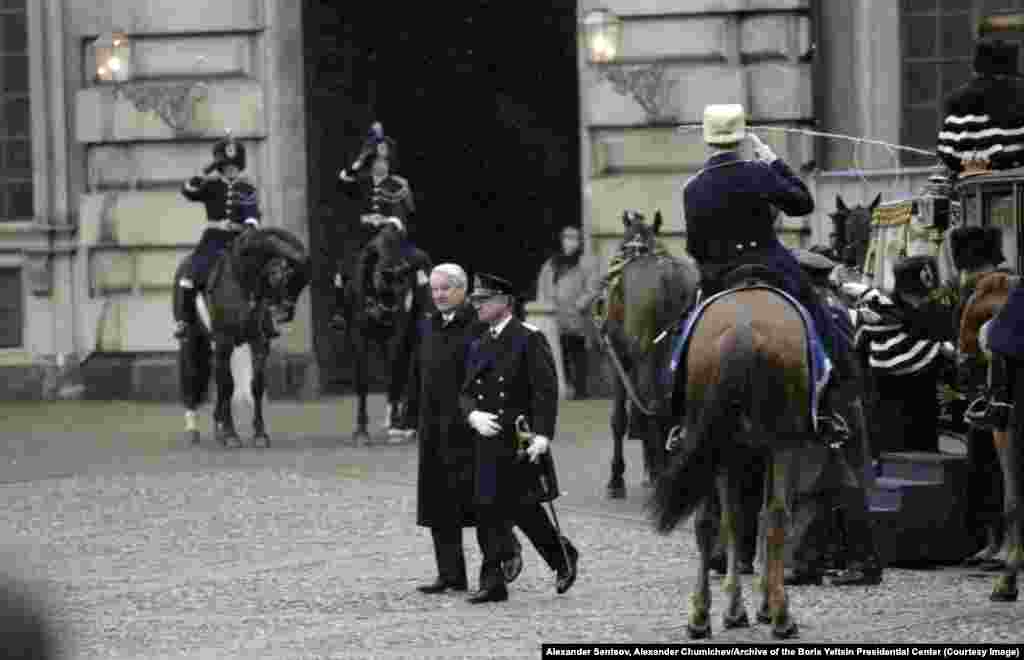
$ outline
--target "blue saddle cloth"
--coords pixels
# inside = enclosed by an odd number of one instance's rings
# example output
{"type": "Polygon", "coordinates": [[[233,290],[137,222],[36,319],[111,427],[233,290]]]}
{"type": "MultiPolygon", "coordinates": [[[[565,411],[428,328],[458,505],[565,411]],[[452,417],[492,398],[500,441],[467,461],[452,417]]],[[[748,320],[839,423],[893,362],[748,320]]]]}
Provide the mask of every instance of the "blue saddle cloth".
{"type": "MultiPolygon", "coordinates": [[[[820,398],[831,374],[832,364],[825,351],[823,343],[812,318],[805,307],[798,302],[795,297],[775,287],[767,286],[752,287],[769,290],[782,296],[797,309],[804,323],[806,333],[808,350],[808,361],[811,371],[811,380],[813,384],[810,394],[809,408],[813,427],[817,431],[817,421],[820,398]]],[[[682,331],[674,341],[669,368],[670,374],[674,375],[680,364],[684,364],[689,341],[696,324],[708,306],[722,296],[736,290],[724,290],[706,299],[687,316],[680,321],[682,331]]]]}

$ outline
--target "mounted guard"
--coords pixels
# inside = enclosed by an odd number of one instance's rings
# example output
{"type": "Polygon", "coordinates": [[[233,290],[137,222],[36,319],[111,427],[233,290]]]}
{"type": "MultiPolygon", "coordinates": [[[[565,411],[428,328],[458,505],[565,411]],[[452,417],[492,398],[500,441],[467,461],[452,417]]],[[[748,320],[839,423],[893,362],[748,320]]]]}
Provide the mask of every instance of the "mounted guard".
{"type": "MultiPolygon", "coordinates": [[[[180,340],[188,336],[189,326],[198,322],[197,295],[205,287],[208,276],[220,256],[231,247],[235,240],[247,227],[259,227],[261,216],[257,191],[253,183],[241,173],[246,169],[246,151],[244,145],[229,134],[213,146],[213,162],[203,168],[199,175],[192,177],[182,185],[182,193],[187,200],[204,203],[208,223],[190,259],[187,276],[180,279],[177,284],[181,289],[180,304],[174,307],[176,326],[174,337],[180,340]]],[[[269,318],[268,334],[272,338],[280,335],[269,318]]]]}
{"type": "MultiPolygon", "coordinates": [[[[368,308],[376,304],[372,282],[372,274],[377,255],[367,247],[378,229],[387,224],[393,225],[402,233],[404,250],[413,258],[419,253],[408,240],[411,229],[410,219],[415,210],[414,197],[408,181],[392,172],[397,166],[397,145],[393,139],[384,135],[381,122],[373,122],[358,156],[350,167],[339,171],[339,182],[344,192],[360,203],[360,223],[354,229],[359,235],[359,250],[353,273],[346,272],[353,266],[344,263],[335,278],[336,309],[330,325],[341,332],[347,327],[353,301],[360,298],[368,308]]],[[[417,286],[426,285],[426,272],[417,279],[417,286]]],[[[418,264],[424,270],[429,271],[427,264],[418,264]]]]}
{"type": "MultiPolygon", "coordinates": [[[[813,212],[814,201],[805,185],[777,155],[754,134],[746,130],[745,112],[741,105],[708,105],[704,113],[704,140],[713,153],[701,171],[687,182],[684,188],[684,205],[687,228],[687,249],[701,267],[702,279],[699,301],[727,288],[733,274],[741,267],[757,266],[760,274],[768,276],[770,283],[791,296],[806,310],[833,366],[832,373],[822,399],[823,407],[818,419],[834,422],[833,429],[846,427],[832,412],[830,394],[838,383],[847,379],[852,372],[852,354],[848,339],[838,328],[810,279],[791,252],[779,240],[774,227],[779,209],[795,217],[813,212]],[[756,157],[754,161],[742,159],[738,152],[744,139],[751,143],[756,157]]],[[[685,399],[686,383],[678,382],[675,388],[677,412],[685,399]]],[[[685,378],[686,370],[676,368],[677,379],[685,378]]],[[[697,308],[696,303],[683,317],[689,319],[697,308]]],[[[680,349],[687,337],[681,336],[678,340],[680,349]]]]}

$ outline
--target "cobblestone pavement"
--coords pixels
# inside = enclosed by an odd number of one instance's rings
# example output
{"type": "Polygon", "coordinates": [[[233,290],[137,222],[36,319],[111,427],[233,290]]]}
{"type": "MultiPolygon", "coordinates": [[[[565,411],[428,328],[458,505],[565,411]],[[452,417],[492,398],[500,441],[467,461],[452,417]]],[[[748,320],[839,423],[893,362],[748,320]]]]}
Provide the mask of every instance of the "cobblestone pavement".
{"type": "MultiPolygon", "coordinates": [[[[0,404],[0,531],[8,541],[3,569],[30,576],[47,597],[72,658],[165,658],[538,657],[541,642],[683,642],[689,591],[694,579],[696,552],[690,528],[666,537],[654,534],[644,516],[638,442],[627,443],[629,499],[609,502],[603,495],[610,456],[607,401],[565,403],[555,448],[566,496],[559,501],[560,521],[582,552],[579,581],[568,594],[556,596],[552,577],[532,547],[524,550],[525,568],[507,603],[471,606],[460,596],[424,596],[414,589],[435,576],[429,534],[415,525],[415,447],[405,446],[350,447],[352,400],[336,399],[309,403],[271,403],[267,412],[275,444],[271,450],[223,451],[205,439],[201,448],[186,448],[180,433],[181,413],[173,406],[112,403],[0,404]]],[[[1024,603],[995,605],[987,601],[992,579],[951,569],[931,571],[890,570],[882,587],[845,589],[805,587],[788,592],[805,641],[1024,642],[1024,603]]],[[[766,642],[770,638],[765,626],[729,632],[719,627],[722,598],[715,582],[715,642],[766,642]]],[[[467,529],[465,543],[471,573],[480,563],[473,533],[467,529]]],[[[751,615],[757,603],[748,581],[745,589],[751,615]]],[[[371,415],[381,416],[382,401],[372,398],[371,415]]]]}

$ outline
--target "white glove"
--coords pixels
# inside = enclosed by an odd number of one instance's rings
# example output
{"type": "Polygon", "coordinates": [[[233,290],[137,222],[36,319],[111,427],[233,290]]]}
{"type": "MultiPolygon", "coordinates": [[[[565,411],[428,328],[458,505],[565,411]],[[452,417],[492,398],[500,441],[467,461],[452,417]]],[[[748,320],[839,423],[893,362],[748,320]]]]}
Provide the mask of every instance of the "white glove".
{"type": "Polygon", "coordinates": [[[251,217],[244,220],[244,224],[251,225],[255,227],[259,227],[259,221],[255,218],[251,217]]]}
{"type": "Polygon", "coordinates": [[[749,131],[747,135],[755,152],[755,156],[760,160],[769,164],[777,159],[777,156],[768,145],[764,144],[757,135],[749,131]]]}
{"type": "Polygon", "coordinates": [[[471,427],[484,437],[492,437],[501,431],[501,426],[497,422],[498,416],[494,414],[475,410],[469,414],[468,420],[471,427]]]}
{"type": "Polygon", "coordinates": [[[543,436],[537,435],[533,437],[530,445],[527,449],[526,452],[529,457],[531,462],[536,463],[538,460],[540,455],[548,451],[549,444],[549,440],[543,436]]]}
{"type": "Polygon", "coordinates": [[[979,346],[984,353],[988,354],[990,353],[989,346],[989,338],[988,336],[990,325],[994,319],[990,319],[981,326],[979,330],[978,339],[979,346]]]}
{"type": "Polygon", "coordinates": [[[954,359],[956,355],[956,349],[951,341],[944,341],[940,346],[940,353],[947,359],[954,359]]]}
{"type": "Polygon", "coordinates": [[[382,223],[388,223],[392,224],[400,231],[404,231],[404,225],[400,219],[396,217],[392,216],[385,219],[382,223]]]}
{"type": "Polygon", "coordinates": [[[429,277],[425,271],[422,269],[417,272],[417,285],[422,286],[429,284],[429,277]]]}

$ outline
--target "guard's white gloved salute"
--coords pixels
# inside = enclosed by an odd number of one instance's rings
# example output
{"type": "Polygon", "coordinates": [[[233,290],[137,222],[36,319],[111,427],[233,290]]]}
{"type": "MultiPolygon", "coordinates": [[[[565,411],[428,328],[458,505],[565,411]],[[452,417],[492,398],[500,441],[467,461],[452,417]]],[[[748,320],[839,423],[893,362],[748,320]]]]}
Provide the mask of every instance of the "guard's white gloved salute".
{"type": "Polygon", "coordinates": [[[475,410],[468,415],[468,420],[471,427],[484,437],[492,437],[501,431],[501,426],[497,423],[498,416],[495,414],[475,410]]]}
{"type": "Polygon", "coordinates": [[[779,158],[777,156],[769,146],[762,142],[758,136],[752,132],[748,132],[747,136],[754,150],[755,155],[757,159],[766,163],[770,164],[779,158]]]}
{"type": "Polygon", "coordinates": [[[538,460],[540,455],[546,453],[549,447],[549,441],[545,436],[537,435],[532,438],[530,446],[527,448],[526,452],[531,462],[536,463],[538,460]]]}

